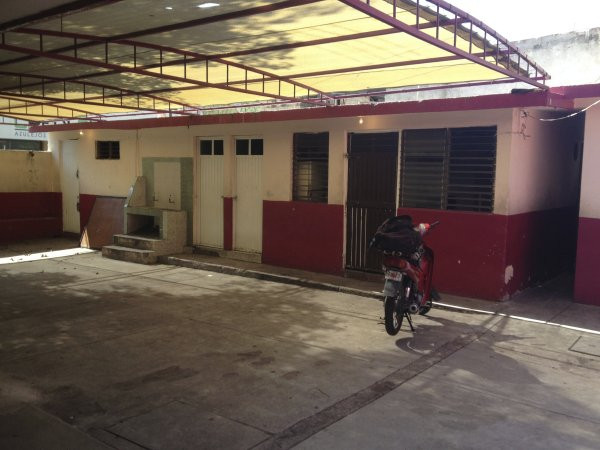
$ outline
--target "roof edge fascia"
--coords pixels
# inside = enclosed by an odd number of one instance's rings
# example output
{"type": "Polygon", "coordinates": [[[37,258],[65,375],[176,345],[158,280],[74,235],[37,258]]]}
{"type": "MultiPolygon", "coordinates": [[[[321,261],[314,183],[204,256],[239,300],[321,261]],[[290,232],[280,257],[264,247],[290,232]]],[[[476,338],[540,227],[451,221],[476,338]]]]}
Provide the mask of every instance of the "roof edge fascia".
{"type": "Polygon", "coordinates": [[[567,98],[572,100],[586,98],[595,98],[600,97],[600,83],[593,84],[573,85],[557,87],[550,88],[551,93],[561,95],[567,98]]]}
{"type": "Polygon", "coordinates": [[[299,120],[319,120],[331,118],[339,118],[378,115],[469,111],[478,110],[506,109],[524,107],[553,107],[559,109],[572,109],[574,106],[572,98],[565,96],[559,91],[536,91],[532,92],[486,95],[482,96],[387,103],[368,105],[352,105],[290,110],[198,116],[188,116],[95,122],[96,123],[76,123],[45,125],[31,125],[30,132],[49,132],[96,129],[130,130],[148,128],[245,123],[252,123],[299,120]]]}

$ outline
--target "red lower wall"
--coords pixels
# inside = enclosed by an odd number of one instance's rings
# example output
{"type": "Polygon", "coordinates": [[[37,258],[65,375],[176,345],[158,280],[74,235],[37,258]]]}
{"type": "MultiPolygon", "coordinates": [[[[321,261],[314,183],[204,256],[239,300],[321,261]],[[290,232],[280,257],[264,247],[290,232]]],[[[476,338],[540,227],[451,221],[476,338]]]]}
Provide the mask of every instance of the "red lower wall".
{"type": "Polygon", "coordinates": [[[558,208],[507,216],[492,214],[413,209],[401,209],[398,214],[411,214],[415,223],[440,220],[440,224],[426,239],[435,254],[434,285],[441,292],[493,300],[502,300],[537,282],[548,280],[572,268],[575,256],[575,241],[577,225],[577,210],[573,208],[558,208]]]}
{"type": "Polygon", "coordinates": [[[577,249],[577,262],[575,274],[575,286],[574,295],[575,301],[600,306],[600,219],[584,218],[579,218],[579,227],[577,249]]]}
{"type": "Polygon", "coordinates": [[[513,275],[507,285],[507,293],[511,294],[524,289],[537,282],[545,281],[555,277],[564,272],[573,270],[575,260],[578,217],[578,208],[557,208],[548,210],[512,215],[508,217],[506,266],[513,268],[513,275]]]}
{"type": "Polygon", "coordinates": [[[344,209],[343,205],[333,205],[305,202],[293,202],[263,201],[263,246],[262,259],[263,263],[326,273],[339,274],[343,273],[343,247],[344,209]]]}
{"type": "Polygon", "coordinates": [[[491,300],[502,300],[506,294],[504,279],[506,248],[505,242],[506,236],[507,216],[490,214],[434,210],[401,208],[397,214],[411,214],[414,223],[440,221],[439,225],[427,235],[426,242],[435,252],[435,260],[433,284],[437,290],[448,293],[491,300]]]}
{"type": "Polygon", "coordinates": [[[8,193],[0,193],[0,242],[9,242],[25,239],[59,236],[62,232],[62,193],[50,192],[30,192],[8,193]]]}
{"type": "MultiPolygon", "coordinates": [[[[576,213],[575,208],[562,208],[508,216],[495,214],[401,208],[397,213],[412,215],[414,223],[440,221],[440,225],[427,236],[426,241],[435,253],[434,284],[440,292],[492,300],[503,300],[536,282],[547,280],[572,267],[575,253],[576,213]]],[[[264,201],[263,263],[340,275],[343,270],[343,245],[344,213],[343,206],[298,202],[278,202],[264,201]]],[[[595,262],[588,267],[600,267],[600,249],[589,258],[595,262]]],[[[600,240],[600,221],[597,222],[596,237],[600,240]]]]}

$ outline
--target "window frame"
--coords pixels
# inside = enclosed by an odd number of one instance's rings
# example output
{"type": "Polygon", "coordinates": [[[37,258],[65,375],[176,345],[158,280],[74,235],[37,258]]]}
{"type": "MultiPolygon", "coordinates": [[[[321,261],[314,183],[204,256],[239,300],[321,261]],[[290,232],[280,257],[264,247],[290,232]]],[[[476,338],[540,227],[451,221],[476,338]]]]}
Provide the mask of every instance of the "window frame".
{"type": "Polygon", "coordinates": [[[22,139],[0,138],[0,151],[27,151],[40,152],[47,151],[47,141],[42,140],[28,139],[22,139]]]}
{"type": "Polygon", "coordinates": [[[293,134],[292,157],[292,201],[298,201],[316,203],[323,203],[327,204],[329,200],[329,163],[330,141],[330,135],[329,131],[324,131],[320,132],[297,132],[293,134]],[[300,171],[299,163],[309,163],[308,174],[305,175],[306,190],[308,194],[304,196],[300,195],[301,180],[300,171]],[[324,143],[324,149],[319,149],[312,155],[308,155],[300,160],[299,156],[299,152],[304,151],[309,147],[316,147],[324,143]],[[321,180],[321,184],[317,190],[313,183],[313,169],[321,180]],[[299,148],[299,140],[306,137],[312,138],[317,142],[307,142],[303,143],[304,150],[299,148]],[[313,195],[314,190],[323,194],[318,195],[313,195]],[[324,142],[318,142],[321,138],[324,142]]]}
{"type": "Polygon", "coordinates": [[[120,160],[120,141],[96,140],[95,143],[95,160],[120,160]],[[100,145],[108,144],[108,152],[106,156],[102,156],[99,152],[105,150],[100,149],[100,145]],[[114,148],[116,143],[116,149],[114,148]]]}
{"type": "Polygon", "coordinates": [[[402,131],[400,183],[399,184],[399,207],[404,208],[415,208],[467,212],[493,213],[495,204],[498,141],[497,136],[498,125],[442,128],[406,129],[402,131]],[[438,191],[431,189],[432,194],[427,197],[427,189],[423,189],[423,181],[428,179],[433,183],[439,181],[440,187],[438,191]],[[421,159],[410,167],[407,158],[421,159]],[[428,147],[423,144],[423,150],[419,150],[419,144],[427,143],[428,138],[432,144],[428,147]],[[441,154],[443,158],[440,165],[436,166],[435,161],[441,154]],[[408,133],[415,133],[414,140],[408,138],[408,133]],[[418,134],[425,135],[420,143],[418,134]],[[412,181],[407,183],[408,177],[414,177],[412,181]],[[413,192],[410,196],[406,194],[407,190],[413,192]],[[426,132],[431,132],[431,136],[425,136],[426,132]],[[407,149],[409,145],[414,145],[411,150],[407,149]],[[419,184],[413,180],[419,177],[419,184]],[[435,206],[437,199],[439,199],[439,206],[435,206]],[[468,190],[460,193],[460,188],[468,190]],[[443,132],[444,140],[439,138],[443,132]],[[465,137],[472,139],[471,143],[465,137]],[[474,144],[475,148],[468,148],[474,144]]]}
{"type": "Polygon", "coordinates": [[[235,136],[234,139],[234,147],[233,151],[235,156],[264,156],[264,138],[260,136],[235,136]],[[238,152],[238,141],[247,141],[248,145],[248,153],[242,154],[238,152]],[[261,141],[260,152],[258,153],[253,153],[253,147],[256,145],[256,141],[261,141]],[[255,142],[255,144],[252,143],[255,142]]]}
{"type": "Polygon", "coordinates": [[[222,137],[214,137],[208,136],[206,137],[198,137],[197,142],[198,142],[197,147],[199,156],[224,156],[225,150],[225,139],[222,137]],[[202,153],[202,142],[211,142],[211,147],[210,154],[202,153]],[[220,141],[222,146],[221,153],[215,153],[215,141],[220,141]]]}

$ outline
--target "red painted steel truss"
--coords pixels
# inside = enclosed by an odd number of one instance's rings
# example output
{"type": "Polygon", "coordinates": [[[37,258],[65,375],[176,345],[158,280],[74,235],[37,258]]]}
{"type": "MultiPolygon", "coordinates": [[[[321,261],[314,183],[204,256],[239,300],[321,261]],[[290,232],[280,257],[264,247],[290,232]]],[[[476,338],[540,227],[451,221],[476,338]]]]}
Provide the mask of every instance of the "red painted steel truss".
{"type": "MultiPolygon", "coordinates": [[[[44,29],[44,18],[36,16],[36,22],[1,30],[0,50],[11,56],[0,61],[0,74],[4,80],[0,87],[0,116],[15,118],[25,117],[31,122],[100,121],[130,113],[190,116],[235,107],[300,103],[315,106],[335,106],[337,101],[351,97],[511,82],[522,82],[543,90],[549,75],[502,36],[481,22],[443,0],[389,0],[385,9],[373,7],[370,0],[337,0],[342,4],[381,24],[383,29],[316,39],[305,39],[273,45],[266,45],[214,54],[205,54],[190,50],[143,40],[184,29],[262,15],[321,2],[324,0],[285,0],[276,3],[109,36],[44,29]],[[445,52],[445,56],[386,62],[380,64],[352,65],[325,70],[279,75],[276,70],[267,70],[236,62],[235,58],[269,54],[273,52],[320,46],[334,43],[354,41],[399,33],[404,33],[445,52]],[[299,80],[427,64],[445,63],[459,60],[473,63],[498,73],[498,79],[431,86],[390,88],[363,92],[325,92],[299,80]],[[209,90],[218,90],[252,96],[257,99],[236,105],[229,104],[204,106],[202,102],[181,101],[177,95],[194,90],[196,100],[209,90]],[[35,64],[71,65],[73,69],[69,76],[42,75],[35,64]],[[400,14],[410,12],[416,23],[407,24],[399,19],[400,14]],[[120,77],[127,76],[134,77],[140,84],[134,88],[120,77]],[[67,45],[47,45],[54,39],[67,45]],[[453,42],[447,42],[450,31],[453,42]]],[[[123,2],[97,2],[104,6],[123,2]]]]}

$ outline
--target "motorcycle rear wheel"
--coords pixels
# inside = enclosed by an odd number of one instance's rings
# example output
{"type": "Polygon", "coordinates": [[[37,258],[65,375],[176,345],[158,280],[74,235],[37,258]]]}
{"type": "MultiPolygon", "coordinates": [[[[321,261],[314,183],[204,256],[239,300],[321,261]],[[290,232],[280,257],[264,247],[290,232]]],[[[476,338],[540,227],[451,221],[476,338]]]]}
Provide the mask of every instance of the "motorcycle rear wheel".
{"type": "Polygon", "coordinates": [[[384,300],[384,312],[385,314],[384,319],[386,332],[390,335],[394,336],[398,333],[401,327],[404,316],[404,312],[400,313],[399,310],[404,308],[399,308],[398,302],[402,301],[401,296],[395,297],[386,296],[384,300]]]}

